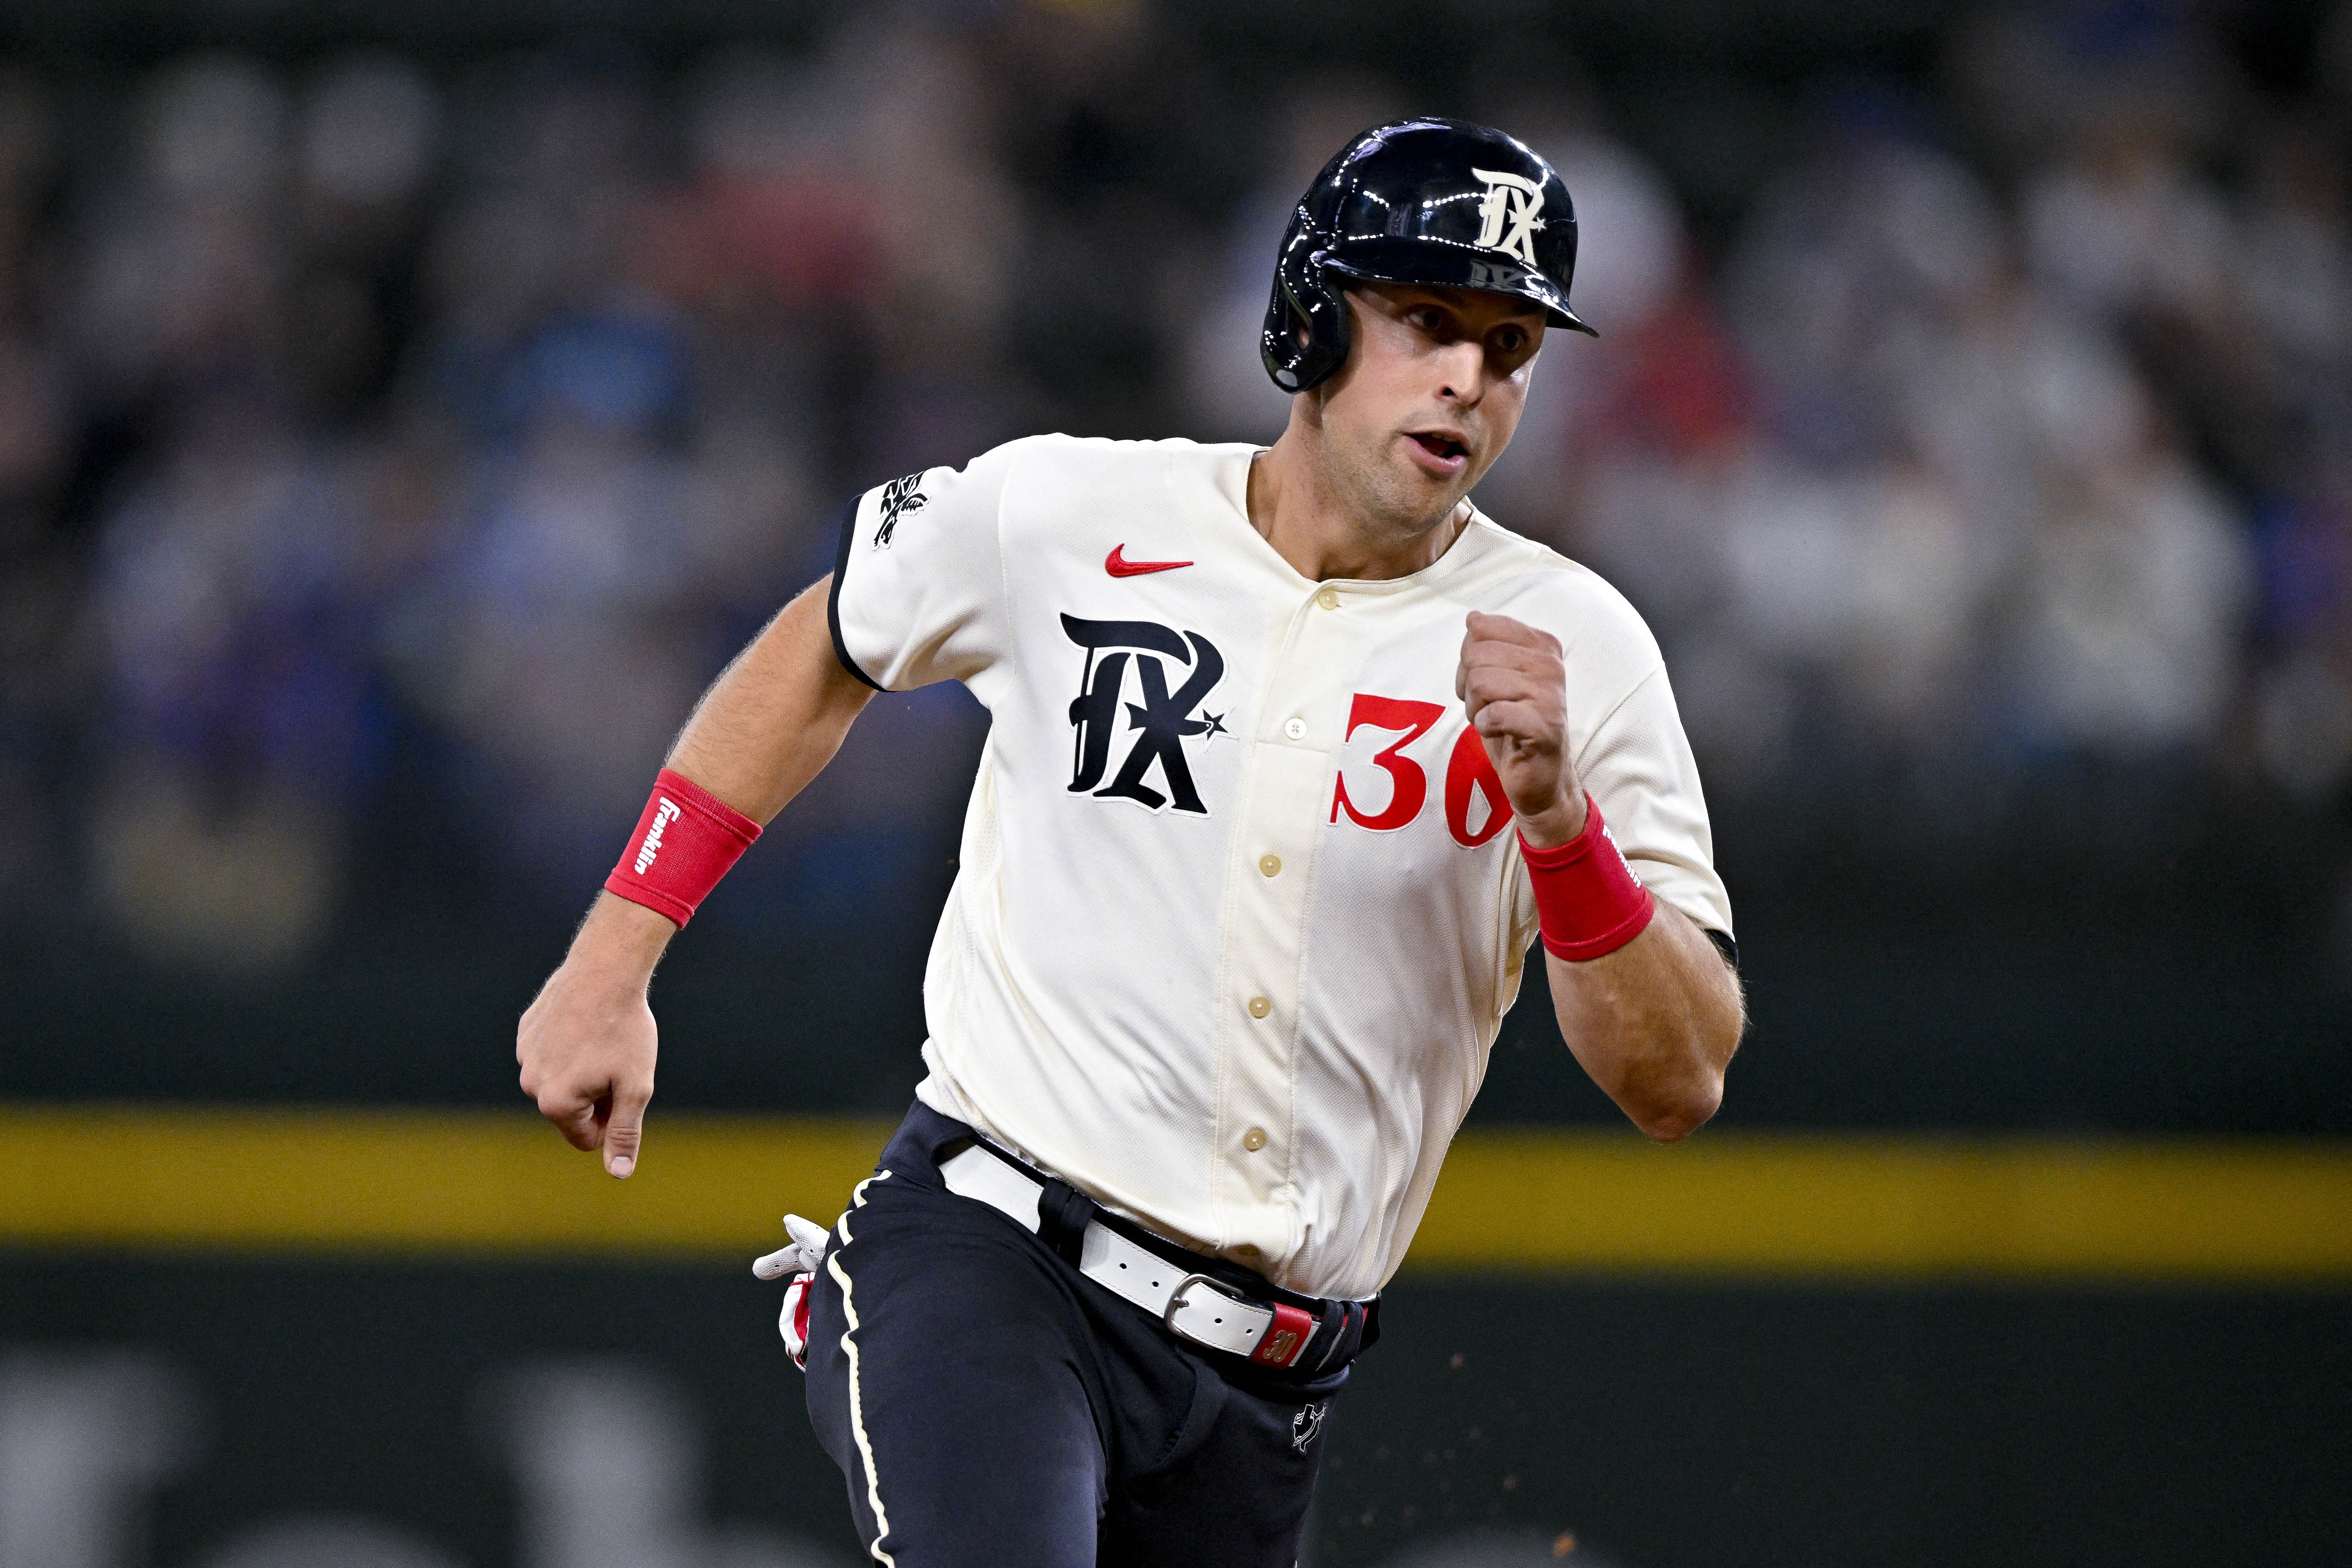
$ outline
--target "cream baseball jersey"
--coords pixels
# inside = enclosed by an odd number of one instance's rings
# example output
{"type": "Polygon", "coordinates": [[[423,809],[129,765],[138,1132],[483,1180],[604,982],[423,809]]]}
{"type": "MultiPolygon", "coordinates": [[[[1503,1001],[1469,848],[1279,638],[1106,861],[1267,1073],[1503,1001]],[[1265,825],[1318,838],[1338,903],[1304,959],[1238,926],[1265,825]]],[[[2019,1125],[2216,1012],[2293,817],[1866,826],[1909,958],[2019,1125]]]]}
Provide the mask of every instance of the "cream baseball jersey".
{"type": "Polygon", "coordinates": [[[1312,582],[1255,531],[1245,511],[1251,447],[1038,437],[869,491],[846,521],[831,607],[837,654],[854,674],[886,689],[960,679],[992,713],[950,894],[928,963],[924,1099],[1140,1222],[1313,1295],[1366,1297],[1401,1263],[1519,981],[1537,919],[1502,788],[1453,690],[1467,611],[1503,613],[1553,633],[1564,646],[1572,761],[1635,872],[1656,896],[1717,932],[1732,931],[1698,782],[1656,645],[1633,608],[1592,573],[1476,515],[1436,563],[1400,580],[1312,582]]]}

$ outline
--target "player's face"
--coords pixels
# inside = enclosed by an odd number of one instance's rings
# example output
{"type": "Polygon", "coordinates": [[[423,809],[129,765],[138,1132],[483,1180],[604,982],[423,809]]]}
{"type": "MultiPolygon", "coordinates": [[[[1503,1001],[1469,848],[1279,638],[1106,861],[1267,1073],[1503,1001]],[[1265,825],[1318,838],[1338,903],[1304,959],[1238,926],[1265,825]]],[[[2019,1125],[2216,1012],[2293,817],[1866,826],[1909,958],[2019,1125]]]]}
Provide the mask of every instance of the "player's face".
{"type": "Polygon", "coordinates": [[[1506,448],[1518,423],[1547,321],[1540,309],[1512,296],[1471,289],[1363,282],[1347,292],[1355,331],[1350,353],[1320,401],[1320,421],[1335,474],[1370,521],[1417,533],[1447,515],[1506,448]]]}

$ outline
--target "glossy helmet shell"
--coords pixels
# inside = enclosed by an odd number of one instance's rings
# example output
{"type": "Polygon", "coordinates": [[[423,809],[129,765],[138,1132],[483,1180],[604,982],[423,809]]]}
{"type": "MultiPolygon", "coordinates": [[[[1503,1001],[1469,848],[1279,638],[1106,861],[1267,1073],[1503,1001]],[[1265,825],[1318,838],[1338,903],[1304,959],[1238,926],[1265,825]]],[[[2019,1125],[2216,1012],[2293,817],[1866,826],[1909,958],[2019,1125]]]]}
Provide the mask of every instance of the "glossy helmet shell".
{"type": "Polygon", "coordinates": [[[1521,297],[1542,307],[1552,324],[1597,335],[1570,310],[1568,296],[1578,245],[1570,195],[1555,171],[1525,144],[1498,131],[1466,121],[1419,117],[1382,125],[1359,134],[1323,168],[1296,205],[1282,244],[1261,342],[1262,358],[1273,381],[1286,393],[1308,390],[1339,369],[1351,339],[1343,283],[1330,277],[1474,289],[1521,297]]]}

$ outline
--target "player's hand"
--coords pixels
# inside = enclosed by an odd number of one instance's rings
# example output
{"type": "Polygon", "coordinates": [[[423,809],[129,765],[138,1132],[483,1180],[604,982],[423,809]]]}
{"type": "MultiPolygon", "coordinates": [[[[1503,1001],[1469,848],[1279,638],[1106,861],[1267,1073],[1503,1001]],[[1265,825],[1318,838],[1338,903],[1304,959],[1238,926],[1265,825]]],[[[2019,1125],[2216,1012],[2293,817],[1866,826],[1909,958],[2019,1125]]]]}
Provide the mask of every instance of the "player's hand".
{"type": "Polygon", "coordinates": [[[639,1155],[644,1114],[653,1091],[658,1031],[646,994],[650,973],[676,926],[652,910],[604,894],[593,910],[562,963],[520,1020],[517,1051],[522,1089],[575,1148],[603,1152],[604,1168],[616,1179],[629,1176],[639,1155]]]}
{"type": "Polygon", "coordinates": [[[1560,643],[1549,634],[1507,616],[1470,612],[1455,685],[1470,723],[1480,735],[1528,840],[1539,848],[1570,842],[1582,831],[1588,813],[1583,791],[1567,754],[1565,715],[1565,668],[1560,643]]]}

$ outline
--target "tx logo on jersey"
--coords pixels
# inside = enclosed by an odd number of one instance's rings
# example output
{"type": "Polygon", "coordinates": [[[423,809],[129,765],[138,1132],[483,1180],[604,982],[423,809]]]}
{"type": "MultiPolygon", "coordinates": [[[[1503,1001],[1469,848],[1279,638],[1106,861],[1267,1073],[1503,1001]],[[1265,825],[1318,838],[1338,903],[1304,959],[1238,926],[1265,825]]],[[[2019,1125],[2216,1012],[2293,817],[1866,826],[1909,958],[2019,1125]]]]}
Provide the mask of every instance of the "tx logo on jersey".
{"type": "Polygon", "coordinates": [[[1474,243],[1482,247],[1502,251],[1534,268],[1533,236],[1547,226],[1540,216],[1544,191],[1539,184],[1515,174],[1473,168],[1472,174],[1488,186],[1478,208],[1483,228],[1474,243]]]}
{"type": "Polygon", "coordinates": [[[880,521],[873,540],[875,548],[887,548],[893,542],[896,528],[901,518],[922,508],[928,500],[919,488],[922,475],[918,473],[891,481],[884,487],[880,499],[880,521]]]}
{"type": "Polygon", "coordinates": [[[1071,792],[1132,800],[1155,812],[1170,805],[1177,811],[1208,815],[1184,755],[1183,740],[1225,732],[1221,714],[1192,715],[1224,673],[1224,660],[1213,645],[1197,632],[1180,633],[1158,623],[1136,620],[1092,621],[1063,614],[1060,621],[1068,637],[1085,651],[1079,694],[1067,710],[1076,732],[1071,792]],[[1110,782],[1103,784],[1115,740],[1134,737],[1110,782]],[[1165,793],[1144,781],[1156,764],[1165,793]],[[1124,700],[1130,686],[1140,700],[1124,700]],[[1171,668],[1179,683],[1171,690],[1171,668]]]}

